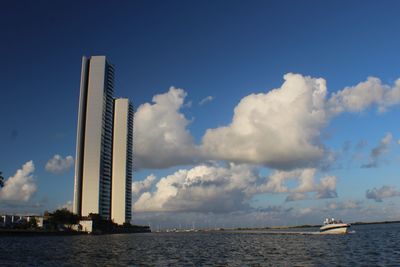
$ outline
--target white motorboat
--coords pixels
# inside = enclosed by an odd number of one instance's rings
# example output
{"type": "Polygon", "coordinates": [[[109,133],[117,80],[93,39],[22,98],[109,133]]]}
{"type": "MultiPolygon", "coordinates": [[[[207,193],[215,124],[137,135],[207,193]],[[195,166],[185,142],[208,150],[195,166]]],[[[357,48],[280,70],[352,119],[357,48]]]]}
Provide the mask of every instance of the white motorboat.
{"type": "Polygon", "coordinates": [[[350,224],[344,223],[340,220],[336,220],[333,218],[326,218],[324,222],[324,225],[320,228],[320,232],[322,233],[331,234],[345,234],[349,232],[348,229],[350,226],[350,224]]]}

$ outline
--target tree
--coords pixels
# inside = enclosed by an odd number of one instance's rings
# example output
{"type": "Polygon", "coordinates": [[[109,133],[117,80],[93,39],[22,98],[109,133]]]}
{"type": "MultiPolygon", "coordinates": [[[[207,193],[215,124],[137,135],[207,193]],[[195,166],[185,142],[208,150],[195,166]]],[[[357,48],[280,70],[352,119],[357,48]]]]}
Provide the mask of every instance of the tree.
{"type": "Polygon", "coordinates": [[[3,187],[4,187],[4,176],[3,178],[2,173],[0,170],[0,188],[3,187]]]}
{"type": "Polygon", "coordinates": [[[77,224],[79,221],[79,216],[64,208],[65,209],[59,209],[54,212],[51,214],[51,218],[52,222],[56,225],[67,225],[69,229],[73,226],[71,225],[77,224]]]}
{"type": "Polygon", "coordinates": [[[31,217],[31,218],[27,224],[28,224],[28,228],[33,229],[37,228],[38,224],[37,226],[37,219],[35,217],[31,217]]]}

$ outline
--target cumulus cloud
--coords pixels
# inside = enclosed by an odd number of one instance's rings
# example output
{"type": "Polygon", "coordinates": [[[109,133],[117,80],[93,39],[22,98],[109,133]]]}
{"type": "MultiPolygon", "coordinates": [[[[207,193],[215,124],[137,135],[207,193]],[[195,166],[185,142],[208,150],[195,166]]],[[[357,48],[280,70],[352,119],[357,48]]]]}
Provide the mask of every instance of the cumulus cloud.
{"type": "Polygon", "coordinates": [[[380,143],[375,147],[371,150],[370,155],[369,162],[366,164],[364,164],[360,167],[365,168],[373,168],[378,166],[379,160],[382,154],[386,153],[390,144],[392,141],[393,137],[391,133],[387,133],[380,141],[380,143]]]}
{"type": "Polygon", "coordinates": [[[266,93],[252,94],[243,98],[235,108],[232,122],[227,126],[207,130],[203,138],[203,152],[210,157],[237,162],[247,162],[264,165],[272,168],[285,169],[300,167],[314,166],[324,158],[328,158],[326,149],[320,140],[321,132],[329,122],[331,118],[343,112],[358,112],[376,104],[381,112],[391,106],[400,103],[400,80],[392,87],[382,84],[378,78],[371,78],[353,87],[348,87],[331,95],[328,99],[326,81],[321,78],[315,78],[289,73],[284,76],[284,82],[281,87],[266,93]]]}
{"type": "Polygon", "coordinates": [[[325,149],[319,139],[322,128],[326,125],[328,118],[325,108],[325,100],[327,92],[325,79],[317,79],[289,73],[284,76],[285,81],[282,86],[267,93],[252,94],[243,98],[235,108],[231,125],[207,130],[203,138],[203,148],[204,153],[216,159],[222,159],[237,162],[248,162],[265,165],[273,168],[284,169],[293,168],[301,166],[308,166],[312,163],[321,159],[325,153],[325,149]]]}
{"type": "Polygon", "coordinates": [[[172,174],[162,178],[158,181],[153,192],[149,191],[143,192],[134,204],[134,212],[160,212],[164,211],[175,212],[229,212],[254,209],[250,204],[251,200],[255,195],[269,193],[278,193],[293,194],[290,200],[300,200],[294,198],[295,194],[303,194],[312,197],[311,192],[314,198],[327,198],[336,197],[336,178],[330,176],[324,177],[315,181],[316,169],[298,169],[291,171],[276,171],[267,177],[263,177],[259,174],[259,170],[253,166],[245,164],[237,164],[231,163],[225,166],[211,165],[202,165],[194,167],[190,169],[181,169],[172,174]],[[298,181],[298,187],[290,188],[286,183],[290,180],[298,181]]]}
{"type": "Polygon", "coordinates": [[[146,192],[141,195],[134,205],[134,211],[195,211],[226,212],[243,209],[249,205],[245,201],[249,199],[245,192],[247,185],[253,183],[259,178],[250,166],[244,165],[236,165],[232,164],[227,167],[221,167],[201,165],[190,169],[182,169],[168,176],[161,178],[157,184],[155,192],[146,192]]]}
{"type": "Polygon", "coordinates": [[[33,161],[28,161],[12,176],[5,181],[4,186],[0,191],[0,200],[6,201],[17,202],[25,202],[29,200],[36,191],[37,187],[34,181],[33,177],[33,173],[35,169],[33,161]]]}
{"type": "Polygon", "coordinates": [[[201,106],[202,106],[206,104],[207,103],[211,102],[214,98],[213,96],[208,96],[204,98],[199,102],[200,107],[201,106]]]}
{"type": "Polygon", "coordinates": [[[369,77],[366,81],[360,83],[352,87],[347,87],[336,93],[335,92],[329,100],[329,107],[333,113],[350,112],[359,112],[373,105],[377,106],[379,112],[383,112],[389,107],[400,103],[400,79],[398,79],[393,87],[383,84],[380,79],[373,77],[369,77]]]}
{"type": "Polygon", "coordinates": [[[325,176],[318,180],[315,179],[317,169],[313,168],[309,168],[305,169],[297,169],[290,171],[275,171],[267,178],[265,182],[254,187],[246,189],[248,191],[255,190],[255,193],[289,193],[289,194],[285,201],[292,201],[303,200],[313,198],[320,199],[337,197],[336,188],[336,177],[332,176],[325,176]],[[295,187],[289,188],[286,183],[290,180],[295,180],[299,184],[295,187]],[[316,194],[313,196],[308,194],[312,192],[316,194]]]}
{"type": "Polygon", "coordinates": [[[316,192],[314,198],[319,199],[336,198],[338,195],[336,189],[336,177],[332,176],[327,176],[320,179],[319,183],[315,183],[313,178],[309,183],[307,190],[304,189],[302,184],[297,188],[289,195],[287,196],[286,201],[296,201],[310,199],[311,197],[306,192],[316,192]]]}
{"type": "MultiPolygon", "coordinates": [[[[187,128],[190,122],[181,111],[184,106],[184,101],[187,94],[184,90],[171,87],[167,93],[154,96],[152,104],[148,103],[141,105],[135,115],[135,135],[134,146],[136,153],[135,165],[139,168],[164,168],[177,165],[192,164],[201,160],[224,160],[229,162],[258,164],[275,169],[287,170],[291,169],[329,166],[334,158],[331,151],[324,146],[321,137],[324,130],[332,118],[344,112],[360,112],[372,106],[376,106],[380,112],[392,106],[400,103],[400,80],[397,80],[393,86],[385,85],[377,78],[372,77],[354,86],[345,88],[329,95],[327,90],[326,81],[322,78],[315,78],[298,74],[289,73],[284,76],[284,82],[280,87],[267,92],[245,96],[234,109],[234,115],[230,124],[216,128],[207,129],[199,145],[195,144],[192,136],[187,128]]],[[[203,104],[212,99],[210,95],[202,100],[203,104]]]]}
{"type": "Polygon", "coordinates": [[[396,190],[396,188],[392,186],[386,186],[386,185],[379,188],[375,188],[366,191],[366,198],[375,200],[377,202],[382,202],[384,198],[389,198],[393,197],[400,196],[400,191],[396,190]]]}
{"type": "Polygon", "coordinates": [[[134,126],[134,132],[135,136],[133,144],[135,153],[134,164],[136,169],[147,168],[164,168],[179,165],[193,163],[198,155],[194,142],[193,137],[187,129],[187,127],[190,122],[180,111],[183,106],[186,95],[185,91],[177,88],[171,87],[167,93],[156,95],[153,98],[153,104],[147,103],[141,105],[135,113],[134,126]]]}
{"type": "Polygon", "coordinates": [[[335,198],[337,197],[336,186],[336,180],[337,180],[335,176],[326,176],[320,179],[319,182],[315,182],[314,178],[316,173],[316,169],[307,169],[303,170],[300,170],[298,175],[299,183],[298,187],[292,190],[292,192],[286,199],[286,201],[293,201],[309,199],[310,197],[305,193],[310,192],[316,192],[314,198],[318,199],[335,198]]]}
{"type": "Polygon", "coordinates": [[[141,193],[146,190],[150,189],[156,179],[156,176],[152,174],[148,176],[142,181],[137,181],[132,183],[132,194],[135,196],[139,195],[141,193]]]}
{"type": "Polygon", "coordinates": [[[45,170],[52,173],[56,174],[60,174],[65,172],[72,168],[74,164],[74,160],[72,156],[66,156],[64,159],[61,155],[56,154],[50,159],[49,159],[45,166],[45,170]]]}
{"type": "Polygon", "coordinates": [[[318,199],[332,198],[336,198],[338,196],[336,190],[336,186],[337,180],[335,176],[327,176],[322,178],[321,178],[320,182],[317,186],[316,191],[317,192],[316,197],[318,199]]]}

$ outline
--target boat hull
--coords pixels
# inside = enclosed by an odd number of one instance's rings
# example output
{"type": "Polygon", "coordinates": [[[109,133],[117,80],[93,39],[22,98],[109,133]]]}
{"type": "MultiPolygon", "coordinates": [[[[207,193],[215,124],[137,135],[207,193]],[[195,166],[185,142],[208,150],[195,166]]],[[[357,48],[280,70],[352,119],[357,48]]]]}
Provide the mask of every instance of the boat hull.
{"type": "Polygon", "coordinates": [[[345,234],[349,232],[348,228],[351,226],[348,224],[329,224],[331,225],[326,225],[320,228],[320,232],[326,234],[345,234]]]}

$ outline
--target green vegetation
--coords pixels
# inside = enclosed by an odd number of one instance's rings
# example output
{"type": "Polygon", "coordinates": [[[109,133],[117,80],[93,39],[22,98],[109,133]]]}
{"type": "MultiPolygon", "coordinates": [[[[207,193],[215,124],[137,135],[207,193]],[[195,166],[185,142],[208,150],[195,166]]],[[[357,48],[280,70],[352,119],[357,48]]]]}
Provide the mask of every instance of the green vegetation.
{"type": "Polygon", "coordinates": [[[13,226],[13,229],[28,230],[32,230],[37,229],[37,222],[36,218],[32,217],[31,217],[29,221],[22,220],[17,223],[13,226]]]}
{"type": "Polygon", "coordinates": [[[91,213],[89,216],[93,223],[93,233],[95,234],[108,233],[138,233],[151,232],[151,230],[149,226],[143,226],[133,225],[129,223],[124,223],[123,225],[119,225],[110,220],[103,219],[99,214],[95,214],[91,213]]]}
{"type": "Polygon", "coordinates": [[[71,231],[72,225],[79,223],[79,216],[64,208],[65,209],[58,209],[52,213],[47,213],[50,228],[55,229],[59,229],[65,226],[71,231]]]}

